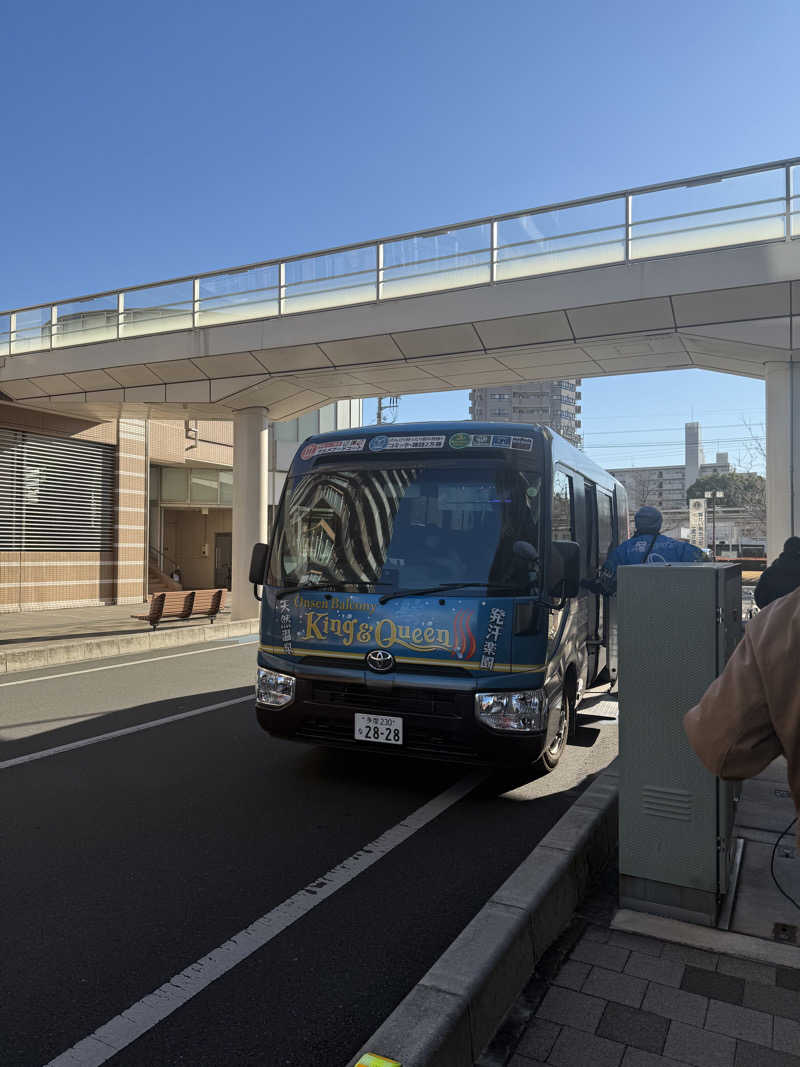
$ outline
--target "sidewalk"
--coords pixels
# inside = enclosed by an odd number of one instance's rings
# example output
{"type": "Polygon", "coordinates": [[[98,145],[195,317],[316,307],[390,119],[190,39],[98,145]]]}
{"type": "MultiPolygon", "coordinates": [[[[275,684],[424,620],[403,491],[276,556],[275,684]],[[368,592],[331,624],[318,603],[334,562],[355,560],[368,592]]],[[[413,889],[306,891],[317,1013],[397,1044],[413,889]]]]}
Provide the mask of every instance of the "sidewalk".
{"type": "MultiPolygon", "coordinates": [[[[745,840],[744,859],[729,933],[631,912],[617,912],[618,871],[612,866],[578,910],[570,926],[538,963],[531,979],[487,1051],[477,1062],[479,1067],[534,1067],[538,1064],[603,1067],[800,1067],[800,949],[797,945],[800,913],[772,884],[768,866],[776,838],[794,814],[786,785],[785,760],[778,759],[757,778],[746,783],[737,815],[737,835],[745,840]],[[645,936],[618,928],[625,925],[662,934],[645,936]]],[[[776,873],[785,890],[800,900],[800,876],[791,832],[777,850],[776,873]]]]}
{"type": "Polygon", "coordinates": [[[540,961],[533,976],[486,1053],[477,1062],[479,1067],[532,1067],[545,1064],[567,1067],[674,1067],[800,1067],[800,969],[757,962],[613,929],[611,924],[617,905],[617,870],[611,869],[577,913],[572,925],[540,961]]]}
{"type": "MultiPolygon", "coordinates": [[[[24,647],[46,641],[74,640],[85,637],[118,636],[124,634],[140,634],[151,629],[147,623],[135,620],[130,616],[147,612],[147,603],[115,605],[40,611],[5,613],[0,614],[0,649],[7,652],[10,647],[24,647]]],[[[165,629],[180,626],[204,625],[209,620],[198,619],[180,623],[163,623],[165,629]]],[[[230,621],[230,610],[227,606],[220,614],[218,621],[230,621]]]]}
{"type": "Polygon", "coordinates": [[[258,632],[257,618],[232,622],[229,607],[222,611],[213,624],[206,618],[164,622],[153,632],[148,623],[131,618],[146,611],[145,603],[16,613],[0,613],[0,674],[29,670],[92,659],[101,659],[178,645],[221,640],[258,632]]]}

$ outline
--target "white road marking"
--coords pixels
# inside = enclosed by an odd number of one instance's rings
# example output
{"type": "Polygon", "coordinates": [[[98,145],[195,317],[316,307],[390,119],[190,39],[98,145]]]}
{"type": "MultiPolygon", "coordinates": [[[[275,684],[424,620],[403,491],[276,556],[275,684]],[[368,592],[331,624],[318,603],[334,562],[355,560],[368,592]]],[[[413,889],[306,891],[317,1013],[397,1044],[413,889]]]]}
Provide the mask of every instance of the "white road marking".
{"type": "Polygon", "coordinates": [[[487,771],[477,771],[470,774],[430,801],[352,856],[235,935],[216,949],[184,970],[50,1062],[46,1067],[95,1067],[106,1062],[178,1009],[220,977],[228,972],[377,862],[465,796],[487,777],[487,771]]]}
{"type": "MultiPolygon", "coordinates": [[[[72,676],[128,667],[175,658],[224,650],[232,648],[232,644],[224,645],[153,657],[122,663],[108,665],[43,676],[0,683],[0,688],[48,681],[72,676]]],[[[237,640],[235,644],[257,643],[258,637],[250,640],[237,640]]]]}
{"type": "Polygon", "coordinates": [[[99,735],[3,761],[0,762],[0,770],[54,756],[59,754],[161,726],[247,701],[255,701],[254,695],[249,695],[206,706],[99,735]]]}

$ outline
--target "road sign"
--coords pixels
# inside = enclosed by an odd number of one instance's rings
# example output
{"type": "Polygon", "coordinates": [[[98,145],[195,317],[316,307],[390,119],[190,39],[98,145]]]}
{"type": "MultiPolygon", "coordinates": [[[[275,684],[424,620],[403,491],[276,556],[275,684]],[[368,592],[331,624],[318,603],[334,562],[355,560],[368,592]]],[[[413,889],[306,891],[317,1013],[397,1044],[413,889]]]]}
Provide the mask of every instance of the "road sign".
{"type": "Polygon", "coordinates": [[[692,544],[704,550],[707,548],[706,533],[706,500],[703,498],[689,500],[689,514],[690,540],[692,544]]]}

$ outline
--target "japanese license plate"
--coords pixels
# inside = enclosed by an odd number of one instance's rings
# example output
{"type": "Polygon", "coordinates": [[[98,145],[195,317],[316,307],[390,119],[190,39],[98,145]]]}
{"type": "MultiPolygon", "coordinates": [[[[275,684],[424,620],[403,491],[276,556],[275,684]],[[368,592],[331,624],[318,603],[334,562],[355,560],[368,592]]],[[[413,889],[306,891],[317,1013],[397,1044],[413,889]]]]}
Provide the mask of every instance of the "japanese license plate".
{"type": "Polygon", "coordinates": [[[356,740],[377,742],[402,745],[403,741],[403,720],[399,717],[356,713],[354,717],[354,736],[356,740]]]}

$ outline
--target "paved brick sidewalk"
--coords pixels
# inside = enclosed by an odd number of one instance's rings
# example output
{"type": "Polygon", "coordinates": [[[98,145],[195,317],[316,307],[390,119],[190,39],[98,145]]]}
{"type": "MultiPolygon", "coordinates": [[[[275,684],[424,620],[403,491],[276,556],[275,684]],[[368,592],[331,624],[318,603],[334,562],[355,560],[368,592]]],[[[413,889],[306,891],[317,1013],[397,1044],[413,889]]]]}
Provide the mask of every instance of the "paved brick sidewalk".
{"type": "Polygon", "coordinates": [[[560,1067],[642,1067],[800,1067],[800,971],[757,963],[613,930],[608,927],[616,907],[617,871],[609,871],[568,929],[544,957],[489,1049],[478,1062],[479,1067],[534,1067],[544,1063],[560,1067]]]}

